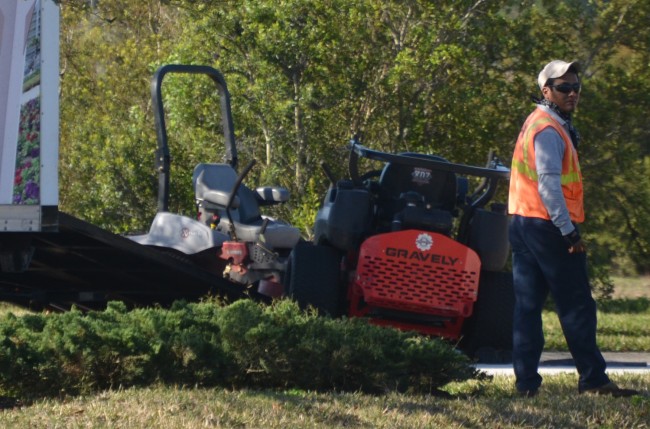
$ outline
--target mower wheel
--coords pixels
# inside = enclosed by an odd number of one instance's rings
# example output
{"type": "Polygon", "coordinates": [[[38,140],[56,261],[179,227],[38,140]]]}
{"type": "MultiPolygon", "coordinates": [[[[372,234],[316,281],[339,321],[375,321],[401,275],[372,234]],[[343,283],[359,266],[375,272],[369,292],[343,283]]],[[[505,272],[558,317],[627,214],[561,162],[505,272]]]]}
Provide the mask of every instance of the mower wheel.
{"type": "Polygon", "coordinates": [[[512,273],[508,272],[501,272],[481,271],[478,298],[475,304],[472,316],[465,323],[463,329],[463,336],[458,347],[471,357],[485,363],[497,363],[511,360],[513,328],[514,295],[512,273]]]}
{"type": "Polygon", "coordinates": [[[332,247],[304,242],[296,245],[290,255],[287,270],[284,281],[286,289],[290,297],[297,301],[301,308],[313,307],[322,315],[329,315],[337,318],[341,312],[340,293],[339,289],[340,283],[340,273],[341,253],[332,247]]]}

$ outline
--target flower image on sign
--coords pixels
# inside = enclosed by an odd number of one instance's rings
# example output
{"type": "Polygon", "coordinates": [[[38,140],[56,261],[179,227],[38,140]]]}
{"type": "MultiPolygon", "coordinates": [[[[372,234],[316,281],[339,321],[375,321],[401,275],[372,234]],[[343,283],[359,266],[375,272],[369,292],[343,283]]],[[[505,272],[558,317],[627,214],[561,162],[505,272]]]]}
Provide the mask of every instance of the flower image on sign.
{"type": "Polygon", "coordinates": [[[19,131],[16,160],[16,168],[14,180],[13,204],[39,204],[40,194],[40,98],[34,98],[21,106],[19,131]]]}
{"type": "Polygon", "coordinates": [[[28,15],[29,27],[24,47],[23,97],[27,99],[21,106],[18,138],[16,156],[16,166],[12,204],[39,204],[40,200],[40,100],[40,73],[41,69],[40,50],[41,27],[40,22],[40,1],[36,0],[28,15]]]}

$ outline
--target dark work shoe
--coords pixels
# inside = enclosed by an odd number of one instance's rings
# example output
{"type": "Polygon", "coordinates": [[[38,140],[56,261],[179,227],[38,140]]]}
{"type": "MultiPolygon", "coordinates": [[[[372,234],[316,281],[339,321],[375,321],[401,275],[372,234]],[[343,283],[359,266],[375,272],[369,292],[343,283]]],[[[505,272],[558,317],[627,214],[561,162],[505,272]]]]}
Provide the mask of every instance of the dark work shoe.
{"type": "Polygon", "coordinates": [[[534,389],[536,390],[518,390],[517,392],[520,397],[531,398],[537,396],[538,392],[538,390],[534,389]]]}
{"type": "Polygon", "coordinates": [[[584,389],[580,389],[578,393],[582,394],[605,395],[609,395],[615,397],[628,397],[641,394],[638,390],[619,388],[614,382],[610,382],[596,388],[584,389]]]}

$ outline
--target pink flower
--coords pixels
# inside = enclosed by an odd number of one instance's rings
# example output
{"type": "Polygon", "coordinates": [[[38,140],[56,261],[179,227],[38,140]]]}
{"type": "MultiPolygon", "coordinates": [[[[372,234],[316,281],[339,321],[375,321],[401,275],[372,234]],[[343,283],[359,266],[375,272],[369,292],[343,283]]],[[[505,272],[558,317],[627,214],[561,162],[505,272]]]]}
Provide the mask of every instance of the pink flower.
{"type": "Polygon", "coordinates": [[[16,186],[21,184],[22,183],[22,179],[21,170],[18,170],[16,173],[14,181],[14,185],[16,186]]]}

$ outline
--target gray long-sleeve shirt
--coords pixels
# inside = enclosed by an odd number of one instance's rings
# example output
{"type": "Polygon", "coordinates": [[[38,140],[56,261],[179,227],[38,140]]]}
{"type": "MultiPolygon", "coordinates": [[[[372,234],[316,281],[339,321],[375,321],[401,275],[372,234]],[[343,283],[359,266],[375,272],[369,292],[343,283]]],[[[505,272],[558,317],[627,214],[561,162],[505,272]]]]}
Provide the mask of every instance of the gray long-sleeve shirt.
{"type": "MultiPolygon", "coordinates": [[[[536,135],[534,142],[536,162],[536,168],[538,175],[538,189],[541,199],[547,210],[553,224],[560,229],[563,236],[569,234],[574,230],[561,187],[562,162],[564,154],[564,141],[555,129],[549,127],[536,135]]],[[[539,106],[553,116],[567,131],[566,122],[550,109],[545,106],[539,106]]]]}

